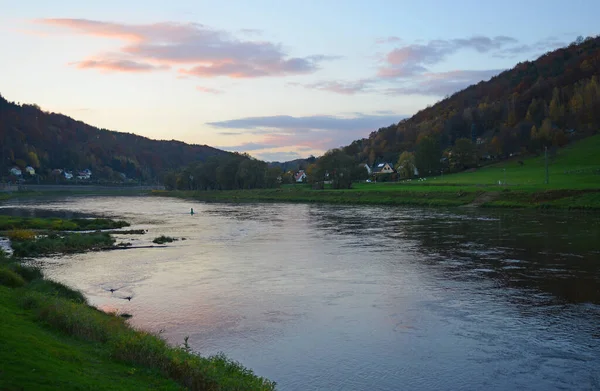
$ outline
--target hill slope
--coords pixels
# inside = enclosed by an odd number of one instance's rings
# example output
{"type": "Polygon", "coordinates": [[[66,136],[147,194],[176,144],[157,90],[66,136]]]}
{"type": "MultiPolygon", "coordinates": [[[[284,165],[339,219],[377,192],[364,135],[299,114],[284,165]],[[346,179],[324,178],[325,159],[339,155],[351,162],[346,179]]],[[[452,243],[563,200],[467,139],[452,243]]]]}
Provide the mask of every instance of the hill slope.
{"type": "Polygon", "coordinates": [[[501,159],[515,153],[531,152],[536,153],[546,147],[564,146],[572,138],[582,138],[595,133],[600,127],[600,36],[594,38],[590,37],[544,55],[532,62],[519,63],[512,69],[495,76],[491,80],[473,85],[419,112],[412,117],[389,127],[379,129],[367,138],[355,141],[342,149],[360,162],[372,163],[383,161],[395,163],[403,151],[418,152],[424,142],[434,146],[427,167],[419,167],[420,171],[459,170],[477,165],[477,161],[454,161],[441,157],[451,157],[457,140],[466,139],[474,145],[479,159],[501,159]],[[439,160],[446,161],[446,168],[439,160]]]}
{"type": "Polygon", "coordinates": [[[0,178],[6,176],[10,167],[31,165],[44,177],[48,178],[52,169],[82,170],[91,169],[94,179],[121,179],[121,173],[130,178],[149,180],[153,179],[166,170],[177,169],[197,161],[203,161],[212,156],[224,156],[230,153],[204,145],[191,145],[178,141],[159,141],[136,135],[100,129],[60,114],[44,112],[36,105],[18,105],[8,101],[0,95],[0,168],[0,178]]]}

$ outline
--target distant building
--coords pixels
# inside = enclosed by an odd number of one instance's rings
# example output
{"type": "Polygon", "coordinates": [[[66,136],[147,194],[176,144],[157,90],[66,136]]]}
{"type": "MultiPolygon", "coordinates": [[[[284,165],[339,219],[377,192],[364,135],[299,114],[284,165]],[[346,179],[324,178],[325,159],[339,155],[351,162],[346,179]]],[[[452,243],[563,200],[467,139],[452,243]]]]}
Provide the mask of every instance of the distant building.
{"type": "Polygon", "coordinates": [[[73,174],[66,171],[64,171],[63,174],[65,178],[65,179],[69,180],[73,178],[73,174]]]}
{"type": "Polygon", "coordinates": [[[361,164],[361,167],[364,167],[367,171],[369,176],[370,175],[372,174],[372,170],[370,166],[369,165],[365,163],[366,164],[361,164]]]}
{"type": "Polygon", "coordinates": [[[28,174],[28,175],[32,176],[36,173],[34,168],[30,166],[27,166],[25,169],[25,170],[28,174]]]}
{"type": "Polygon", "coordinates": [[[393,166],[389,163],[385,162],[377,164],[373,167],[372,172],[374,175],[385,174],[389,174],[394,172],[393,166]]]}
{"type": "Polygon", "coordinates": [[[304,170],[300,170],[299,172],[294,175],[294,178],[295,182],[302,182],[306,180],[306,174],[304,170]]]}
{"type": "Polygon", "coordinates": [[[17,167],[14,167],[10,169],[10,174],[16,176],[21,176],[22,174],[22,173],[21,169],[17,167]]]}
{"type": "Polygon", "coordinates": [[[90,179],[91,177],[91,172],[89,169],[85,169],[85,170],[78,172],[77,179],[86,180],[90,179]]]}

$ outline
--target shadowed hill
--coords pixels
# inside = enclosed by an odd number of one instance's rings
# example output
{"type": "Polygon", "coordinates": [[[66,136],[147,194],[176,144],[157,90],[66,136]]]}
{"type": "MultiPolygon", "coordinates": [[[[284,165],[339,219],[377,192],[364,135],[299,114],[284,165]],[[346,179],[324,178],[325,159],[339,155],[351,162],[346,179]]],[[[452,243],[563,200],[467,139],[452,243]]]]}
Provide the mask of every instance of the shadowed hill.
{"type": "Polygon", "coordinates": [[[184,167],[193,162],[204,161],[213,156],[231,155],[230,153],[204,145],[192,145],[177,141],[159,141],[132,134],[100,129],[60,114],[45,112],[36,105],[19,105],[8,101],[0,95],[0,138],[2,142],[0,149],[0,177],[6,176],[10,167],[30,165],[40,174],[47,179],[53,169],[81,170],[91,169],[94,179],[121,180],[123,173],[126,177],[146,180],[155,179],[163,172],[184,167]]]}

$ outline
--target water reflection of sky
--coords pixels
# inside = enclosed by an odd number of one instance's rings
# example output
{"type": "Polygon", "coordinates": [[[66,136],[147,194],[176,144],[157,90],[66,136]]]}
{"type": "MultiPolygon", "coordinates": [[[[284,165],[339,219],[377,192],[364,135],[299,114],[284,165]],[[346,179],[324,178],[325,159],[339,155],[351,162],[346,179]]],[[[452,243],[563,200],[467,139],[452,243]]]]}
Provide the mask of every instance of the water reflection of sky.
{"type": "Polygon", "coordinates": [[[460,210],[279,204],[206,204],[163,198],[123,198],[99,197],[26,204],[26,208],[69,209],[84,213],[123,217],[150,233],[132,238],[135,244],[144,245],[160,234],[187,238],[164,248],[128,250],[77,255],[46,262],[48,275],[84,290],[93,304],[133,314],[132,324],[163,333],[172,343],[181,343],[188,334],[193,348],[207,355],[221,351],[278,382],[282,390],[517,389],[597,388],[600,344],[600,315],[598,254],[599,225],[597,216],[571,213],[547,213],[516,211],[460,210]],[[111,287],[121,288],[112,294],[106,290],[111,287]],[[130,302],[121,298],[128,294],[134,297],[130,302]],[[192,206],[198,215],[188,215],[192,206]]]}

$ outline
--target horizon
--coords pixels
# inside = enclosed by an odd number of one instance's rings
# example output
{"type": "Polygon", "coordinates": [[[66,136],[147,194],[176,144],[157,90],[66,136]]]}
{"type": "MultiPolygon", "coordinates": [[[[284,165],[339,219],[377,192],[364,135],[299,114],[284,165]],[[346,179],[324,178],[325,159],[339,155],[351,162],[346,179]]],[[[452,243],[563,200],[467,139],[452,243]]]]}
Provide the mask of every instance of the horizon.
{"type": "Polygon", "coordinates": [[[0,49],[11,54],[0,66],[0,93],[9,101],[39,105],[45,111],[60,113],[102,129],[131,133],[157,140],[173,140],[244,153],[265,161],[286,161],[320,155],[329,149],[340,147],[408,117],[458,91],[574,41],[577,36],[596,36],[594,16],[600,9],[600,4],[590,1],[575,2],[567,11],[556,1],[521,4],[511,0],[500,9],[471,1],[459,8],[449,1],[403,5],[382,1],[368,3],[347,2],[342,9],[331,2],[310,2],[299,5],[262,1],[250,5],[240,1],[197,4],[187,1],[174,1],[166,7],[156,2],[131,1],[127,5],[110,0],[99,6],[67,1],[49,5],[29,0],[8,8],[0,18],[3,33],[0,37],[0,49]]]}

